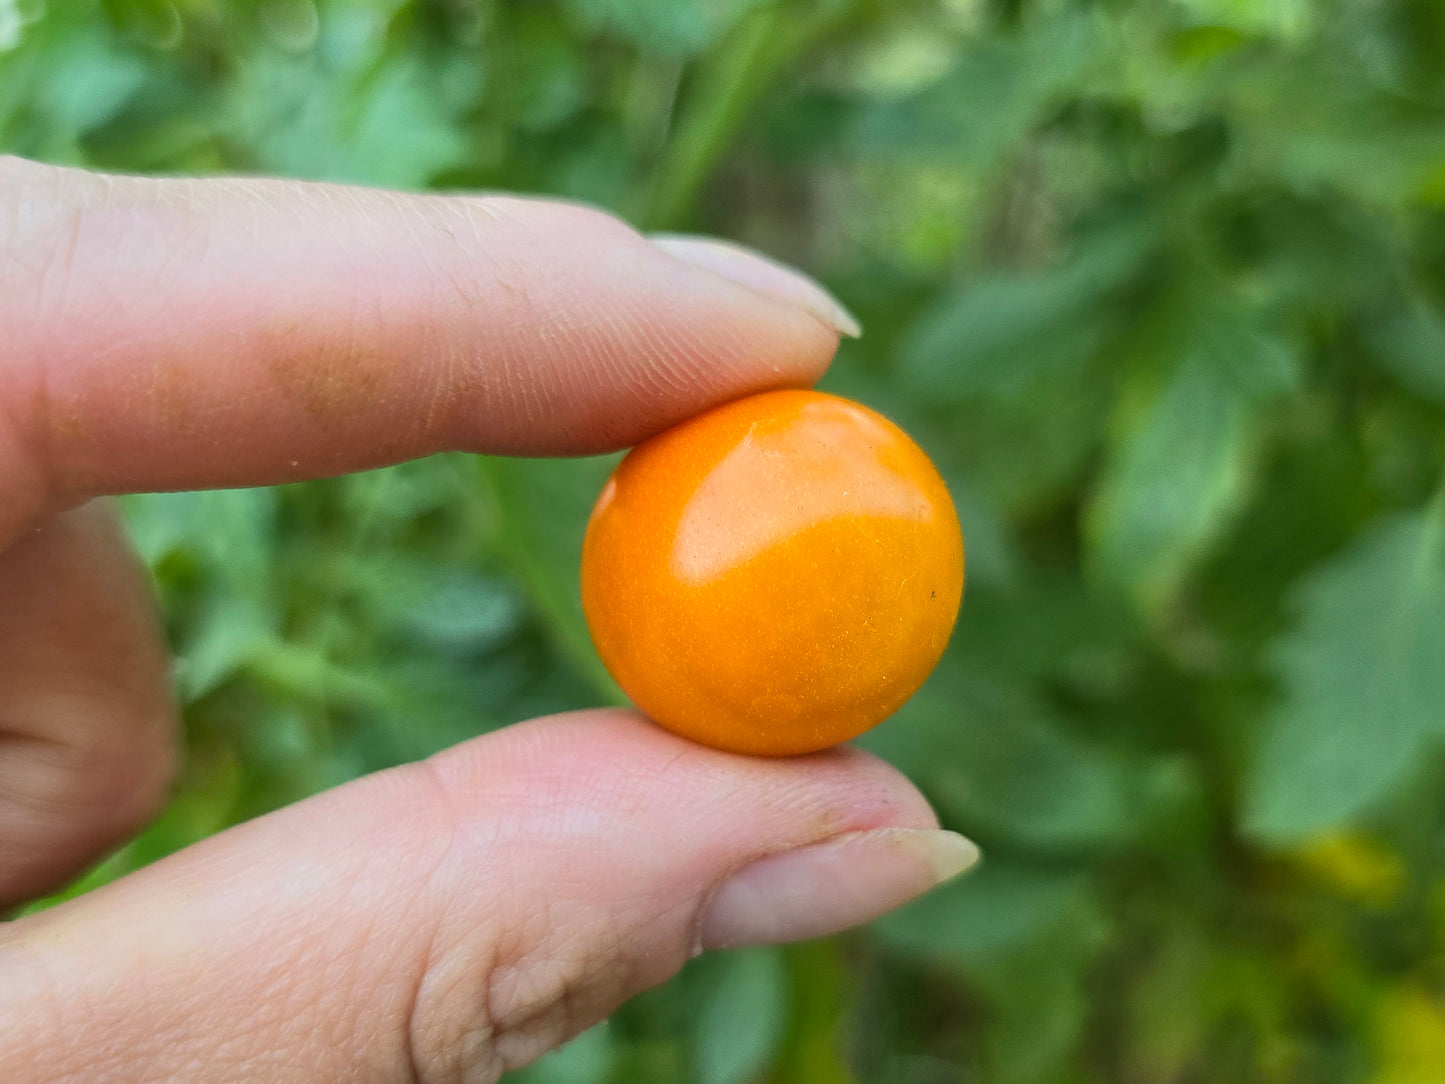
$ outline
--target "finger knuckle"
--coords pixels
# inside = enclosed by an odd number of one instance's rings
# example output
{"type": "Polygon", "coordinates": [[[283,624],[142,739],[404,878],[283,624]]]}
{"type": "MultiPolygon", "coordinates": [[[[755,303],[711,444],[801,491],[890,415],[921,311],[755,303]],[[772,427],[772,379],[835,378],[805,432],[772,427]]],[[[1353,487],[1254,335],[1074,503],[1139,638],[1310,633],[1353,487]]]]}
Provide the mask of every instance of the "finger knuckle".
{"type": "MultiPolygon", "coordinates": [[[[443,921],[426,947],[407,1018],[406,1038],[412,1071],[419,1084],[488,1084],[527,1064],[600,1018],[615,1003],[619,985],[631,982],[632,972],[624,951],[627,935],[593,905],[559,896],[527,906],[524,887],[500,883],[495,894],[469,898],[467,908],[483,907],[481,921],[443,921]],[[501,896],[514,891],[516,901],[501,896]]],[[[460,861],[483,866],[475,855],[458,856],[455,840],[462,838],[461,819],[465,803],[455,791],[461,782],[429,761],[415,767],[426,775],[438,814],[446,821],[454,841],[439,868],[460,861]]],[[[457,891],[449,878],[432,877],[444,893],[457,891]]]]}
{"type": "Polygon", "coordinates": [[[413,1067],[422,1084],[488,1084],[536,1059],[589,1025],[605,1011],[618,982],[627,979],[626,960],[596,946],[610,942],[605,931],[585,928],[555,903],[484,944],[457,945],[436,955],[427,965],[413,1008],[409,1032],[413,1067]]]}
{"type": "MultiPolygon", "coordinates": [[[[53,330],[64,318],[73,270],[92,207],[110,182],[99,175],[37,163],[13,157],[0,157],[0,324],[6,343],[6,364],[0,370],[0,458],[12,478],[18,478],[22,493],[34,491],[23,503],[31,509],[58,488],[48,469],[48,450],[57,427],[49,390],[48,372],[54,363],[53,330]]],[[[0,532],[10,525],[0,521],[0,532]]]]}

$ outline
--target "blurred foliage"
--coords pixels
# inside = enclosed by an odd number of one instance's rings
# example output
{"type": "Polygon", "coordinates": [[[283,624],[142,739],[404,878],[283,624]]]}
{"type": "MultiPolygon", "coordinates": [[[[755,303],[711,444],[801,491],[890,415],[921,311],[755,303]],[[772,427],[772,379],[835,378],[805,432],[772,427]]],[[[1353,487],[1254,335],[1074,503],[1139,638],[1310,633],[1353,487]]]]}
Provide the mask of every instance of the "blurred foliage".
{"type": "MultiPolygon", "coordinates": [[[[512,188],[593,200],[644,226],[715,230],[817,271],[861,317],[869,334],[845,347],[825,385],[880,407],[914,432],[950,476],[970,543],[970,584],[959,630],[934,680],[866,744],[903,767],[989,856],[981,872],[856,935],[805,946],[710,957],[515,1079],[534,1084],[781,1084],[1421,1083],[1445,1079],[1445,171],[1445,8],[1433,0],[399,0],[0,0],[0,147],[43,159],[142,172],[253,171],[407,187],[512,188]]],[[[581,626],[574,576],[584,516],[610,461],[524,462],[444,457],[375,474],[267,491],[136,497],[128,506],[138,543],[157,574],[179,656],[192,752],[183,785],[163,820],[85,882],[106,879],[228,824],[329,785],[533,714],[615,699],[581,626]]]]}

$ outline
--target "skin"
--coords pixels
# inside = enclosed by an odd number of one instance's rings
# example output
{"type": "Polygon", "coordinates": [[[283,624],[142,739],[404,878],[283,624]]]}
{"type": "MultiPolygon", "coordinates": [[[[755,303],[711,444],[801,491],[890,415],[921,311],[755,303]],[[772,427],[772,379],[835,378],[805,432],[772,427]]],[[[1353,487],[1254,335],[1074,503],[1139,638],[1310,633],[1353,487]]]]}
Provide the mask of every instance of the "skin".
{"type": "MultiPolygon", "coordinates": [[[[102,497],[130,490],[262,484],[329,475],[450,449],[569,455],[630,445],[720,402],[773,387],[810,385],[827,367],[843,323],[817,288],[770,263],[684,239],[655,244],[596,210],[509,198],[425,197],[269,181],[159,181],[106,177],[0,158],[0,909],[56,888],[137,828],[161,805],[180,753],[165,650],[145,579],[102,497]]],[[[856,751],[777,762],[733,756],[684,741],[628,711],[606,710],[526,722],[248,822],[96,892],[0,928],[0,1081],[492,1081],[605,1015],[630,994],[667,977],[700,948],[813,936],[869,919],[964,867],[973,855],[896,771],[856,751]]]]}
{"type": "Polygon", "coordinates": [[[964,554],[959,524],[945,485],[926,455],[897,426],[859,404],[811,390],[765,392],[715,408],[643,443],[628,455],[603,490],[588,526],[581,573],[584,608],[599,654],[621,686],[648,715],[680,735],[720,749],[756,755],[793,755],[818,751],[848,740],[890,715],[917,689],[939,660],[955,621],[964,583],[964,554]]]}

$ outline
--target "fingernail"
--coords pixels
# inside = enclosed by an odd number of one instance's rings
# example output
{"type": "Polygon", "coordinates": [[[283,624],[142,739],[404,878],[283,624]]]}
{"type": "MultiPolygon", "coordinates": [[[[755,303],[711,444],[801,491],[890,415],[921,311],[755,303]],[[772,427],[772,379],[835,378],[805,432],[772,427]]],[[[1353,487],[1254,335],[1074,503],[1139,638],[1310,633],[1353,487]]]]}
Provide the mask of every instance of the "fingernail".
{"type": "Polygon", "coordinates": [[[719,949],[805,940],[866,923],[970,869],[980,857],[977,846],[954,832],[902,829],[882,829],[844,834],[825,842],[761,858],[735,873],[714,893],[700,925],[700,948],[719,949]]]}
{"type": "Polygon", "coordinates": [[[857,339],[861,334],[861,327],[856,319],[833,295],[811,278],[742,246],[714,239],[679,235],[653,235],[651,239],[655,245],[676,258],[719,275],[763,295],[802,307],[841,335],[857,339]]]}

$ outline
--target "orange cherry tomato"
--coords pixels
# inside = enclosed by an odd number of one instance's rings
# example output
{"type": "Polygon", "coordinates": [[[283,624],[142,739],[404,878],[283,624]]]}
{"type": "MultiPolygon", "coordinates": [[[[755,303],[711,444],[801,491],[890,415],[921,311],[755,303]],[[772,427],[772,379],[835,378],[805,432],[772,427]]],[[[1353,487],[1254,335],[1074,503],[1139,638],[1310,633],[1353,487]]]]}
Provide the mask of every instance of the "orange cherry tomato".
{"type": "Polygon", "coordinates": [[[855,402],[811,390],[762,393],[715,408],[644,442],[627,455],[606,484],[590,517],[581,564],[582,599],[591,634],[604,665],[640,709],[675,733],[716,748],[760,755],[798,755],[844,742],[883,720],[912,695],[937,664],[954,625],[964,585],[963,538],[946,486],[925,453],[896,425],[855,402]]]}

